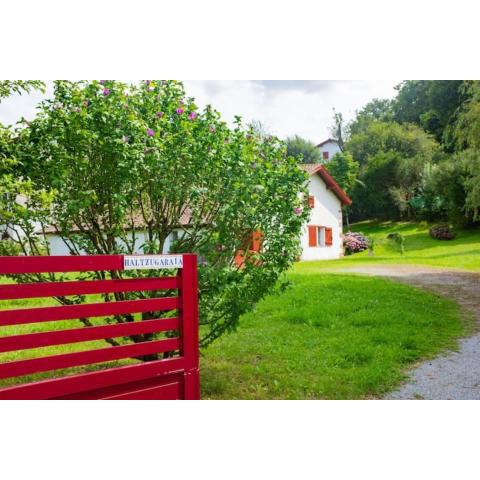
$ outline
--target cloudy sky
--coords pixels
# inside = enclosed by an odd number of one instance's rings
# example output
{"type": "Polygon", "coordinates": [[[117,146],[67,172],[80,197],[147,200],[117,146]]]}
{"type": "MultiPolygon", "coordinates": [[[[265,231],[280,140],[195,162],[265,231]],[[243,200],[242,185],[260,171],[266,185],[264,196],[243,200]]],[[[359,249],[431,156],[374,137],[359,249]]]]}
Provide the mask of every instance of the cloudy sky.
{"type": "MultiPolygon", "coordinates": [[[[194,96],[200,108],[209,103],[220,111],[227,121],[232,121],[235,115],[241,115],[246,122],[254,120],[260,121],[268,131],[283,138],[292,135],[298,134],[314,142],[320,142],[329,136],[334,107],[347,121],[352,118],[355,112],[373,98],[392,98],[395,94],[394,86],[398,84],[399,80],[366,81],[298,80],[213,81],[201,80],[184,81],[188,96],[194,96]]],[[[0,123],[13,124],[23,116],[28,119],[35,115],[35,105],[43,98],[42,94],[34,93],[30,95],[14,96],[0,103],[0,123]]],[[[51,87],[47,93],[51,95],[51,87]]]]}

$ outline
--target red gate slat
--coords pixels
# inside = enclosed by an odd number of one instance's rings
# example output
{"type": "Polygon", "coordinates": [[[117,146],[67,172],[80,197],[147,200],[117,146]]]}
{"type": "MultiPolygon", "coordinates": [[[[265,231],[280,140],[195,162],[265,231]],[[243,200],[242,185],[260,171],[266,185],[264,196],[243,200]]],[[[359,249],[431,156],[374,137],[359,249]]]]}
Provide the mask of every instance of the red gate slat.
{"type": "Polygon", "coordinates": [[[123,270],[123,255],[99,255],[85,256],[30,256],[20,257],[0,256],[0,274],[16,274],[58,272],[79,272],[109,270],[123,270]]]}
{"type": "Polygon", "coordinates": [[[180,338],[168,339],[111,347],[86,351],[55,355],[38,358],[14,361],[2,364],[0,364],[0,379],[65,368],[82,365],[98,363],[126,358],[132,358],[138,356],[171,351],[179,349],[181,345],[180,338]]]}
{"type": "Polygon", "coordinates": [[[143,278],[81,281],[52,282],[21,284],[14,284],[0,285],[0,300],[35,298],[54,296],[84,295],[89,294],[140,291],[177,289],[179,285],[179,277],[161,277],[159,278],[143,278]]]}
{"type": "Polygon", "coordinates": [[[79,328],[11,336],[4,337],[0,337],[0,352],[7,352],[56,345],[66,344],[94,340],[166,331],[179,329],[179,318],[166,318],[164,319],[156,319],[118,324],[79,328]]]}
{"type": "Polygon", "coordinates": [[[123,383],[132,382],[149,378],[153,376],[166,375],[183,370],[184,366],[184,357],[176,357],[144,363],[111,368],[99,371],[78,374],[60,378],[48,379],[26,384],[9,387],[0,390],[0,399],[44,399],[70,395],[87,390],[99,389],[123,383]]]}
{"type": "Polygon", "coordinates": [[[179,302],[178,297],[167,297],[161,298],[132,300],[112,302],[71,305],[62,306],[44,307],[0,311],[0,326],[14,325],[52,321],[94,317],[132,313],[140,313],[154,311],[170,310],[179,307],[179,302]]]}

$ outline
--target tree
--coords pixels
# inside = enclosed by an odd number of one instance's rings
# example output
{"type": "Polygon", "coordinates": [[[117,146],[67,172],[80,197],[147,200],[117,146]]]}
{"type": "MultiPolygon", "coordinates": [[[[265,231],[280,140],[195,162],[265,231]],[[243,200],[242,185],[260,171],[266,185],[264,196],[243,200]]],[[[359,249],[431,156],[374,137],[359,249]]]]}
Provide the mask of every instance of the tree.
{"type": "Polygon", "coordinates": [[[45,85],[43,81],[35,80],[0,80],[0,103],[3,98],[8,97],[14,93],[20,94],[25,93],[29,93],[33,90],[38,90],[45,91],[45,85]]]}
{"type": "Polygon", "coordinates": [[[466,99],[459,110],[457,122],[454,127],[454,134],[456,145],[458,150],[469,148],[480,150],[480,81],[472,81],[464,83],[462,91],[466,99]]]}
{"type": "MultiPolygon", "coordinates": [[[[332,175],[343,190],[350,196],[356,184],[364,185],[358,178],[360,167],[350,154],[346,153],[338,153],[333,156],[328,165],[328,172],[332,175]]],[[[349,226],[349,206],[344,207],[346,222],[347,226],[349,226]]]]}
{"type": "Polygon", "coordinates": [[[413,213],[411,202],[418,193],[425,165],[432,163],[438,154],[439,146],[431,136],[427,134],[418,126],[407,124],[401,125],[395,122],[387,122],[373,121],[367,127],[365,131],[351,136],[346,148],[359,163],[361,167],[359,177],[364,186],[355,186],[353,193],[353,214],[358,218],[380,217],[385,218],[397,218],[401,216],[410,217],[413,213]]]}
{"type": "MultiPolygon", "coordinates": [[[[27,227],[32,217],[42,226],[53,224],[73,254],[131,254],[139,247],[140,231],[146,231],[142,248],[145,253],[161,253],[167,236],[181,224],[180,218],[189,216],[188,224],[172,247],[172,252],[196,252],[202,260],[199,270],[201,345],[206,346],[225,332],[234,330],[240,316],[249,310],[274,287],[279,277],[295,260],[299,251],[299,234],[309,210],[301,208],[307,180],[294,159],[287,156],[284,143],[274,137],[261,138],[252,130],[245,130],[238,116],[232,130],[211,106],[199,112],[192,98],[187,98],[182,84],[174,81],[145,81],[138,85],[128,85],[113,81],[73,82],[55,82],[54,97],[41,103],[39,115],[24,128],[16,131],[15,151],[25,170],[34,191],[45,191],[43,206],[28,202],[23,211],[9,221],[27,227]],[[261,230],[264,238],[262,252],[248,253],[243,268],[235,266],[234,258],[237,250],[246,250],[252,231],[261,230]]],[[[17,242],[25,254],[48,254],[48,245],[44,236],[27,229],[26,240],[17,242]]],[[[157,275],[159,271],[93,272],[94,278],[157,275]]],[[[117,299],[138,298],[142,293],[115,294],[117,299]]],[[[82,303],[82,297],[58,299],[62,303],[82,303]]],[[[109,322],[132,321],[132,316],[110,317],[109,322]]],[[[58,275],[34,277],[44,281],[58,280],[58,275]]],[[[138,336],[128,341],[142,341],[144,337],[138,336]]],[[[112,300],[110,295],[104,295],[104,301],[112,300]]],[[[81,319],[88,326],[88,319],[81,319]]]]}
{"type": "Polygon", "coordinates": [[[352,135],[346,145],[346,148],[360,164],[361,166],[367,164],[369,158],[383,152],[395,152],[406,158],[417,156],[426,156],[431,158],[434,153],[438,150],[438,144],[431,136],[423,131],[420,127],[409,124],[399,124],[395,122],[383,122],[377,121],[369,124],[365,131],[358,134],[352,135]]]}
{"type": "MultiPolygon", "coordinates": [[[[21,174],[21,166],[15,157],[14,150],[14,138],[13,133],[10,128],[6,127],[0,123],[0,240],[2,240],[4,248],[8,248],[11,253],[18,253],[17,248],[10,243],[7,243],[7,238],[12,234],[19,233],[14,230],[7,231],[7,226],[10,220],[21,212],[21,207],[17,202],[17,197],[29,195],[32,198],[37,196],[37,200],[41,197],[44,192],[36,191],[32,191],[30,182],[26,181],[21,174]]],[[[0,102],[14,93],[20,94],[24,92],[28,93],[33,90],[38,89],[44,92],[45,88],[44,82],[36,80],[0,80],[0,102]]]]}
{"type": "Polygon", "coordinates": [[[340,112],[336,112],[334,108],[333,110],[334,114],[333,119],[333,125],[331,129],[332,138],[337,141],[337,142],[341,151],[345,150],[344,149],[344,123],[342,114],[340,112]]]}
{"type": "Polygon", "coordinates": [[[354,119],[348,124],[347,129],[348,137],[365,132],[369,125],[374,121],[389,122],[393,120],[392,100],[387,99],[374,99],[359,111],[357,111],[354,119]]]}
{"type": "Polygon", "coordinates": [[[463,81],[459,80],[452,81],[448,80],[409,80],[401,83],[397,88],[398,94],[393,103],[394,119],[400,123],[413,123],[420,126],[435,137],[438,142],[443,142],[447,150],[452,150],[453,145],[451,128],[456,119],[456,113],[464,99],[462,88],[463,81]]]}
{"type": "Polygon", "coordinates": [[[447,219],[453,223],[460,225],[470,224],[479,220],[480,216],[480,151],[469,149],[447,157],[437,165],[429,179],[428,188],[436,194],[440,201],[443,212],[447,219]]]}
{"type": "Polygon", "coordinates": [[[297,135],[286,139],[287,151],[288,155],[295,158],[298,162],[309,163],[320,163],[321,161],[320,151],[313,142],[307,140],[297,135]]]}

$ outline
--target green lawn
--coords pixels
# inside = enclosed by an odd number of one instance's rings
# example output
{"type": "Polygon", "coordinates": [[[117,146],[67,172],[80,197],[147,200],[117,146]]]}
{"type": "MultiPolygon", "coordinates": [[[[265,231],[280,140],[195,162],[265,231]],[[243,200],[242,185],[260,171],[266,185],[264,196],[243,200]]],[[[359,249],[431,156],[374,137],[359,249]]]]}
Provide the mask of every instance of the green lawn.
{"type": "Polygon", "coordinates": [[[375,239],[374,255],[370,256],[367,251],[351,256],[347,256],[340,260],[316,262],[303,262],[304,272],[318,270],[318,268],[329,268],[335,266],[351,266],[360,263],[376,263],[416,264],[437,267],[455,268],[476,271],[480,271],[480,228],[458,230],[456,239],[449,241],[442,241],[431,238],[428,234],[428,227],[427,223],[403,222],[376,222],[369,221],[357,223],[351,226],[351,230],[363,233],[375,239]],[[398,246],[386,238],[388,234],[394,232],[401,233],[405,238],[405,254],[401,255],[398,246]]]}
{"type": "Polygon", "coordinates": [[[270,296],[259,304],[256,311],[243,317],[238,332],[222,338],[205,351],[202,359],[201,380],[203,398],[230,399],[305,399],[314,398],[337,399],[353,399],[377,397],[397,386],[402,379],[405,368],[418,360],[436,355],[443,349],[455,347],[455,339],[469,331],[469,323],[462,316],[457,305],[451,301],[412,287],[377,278],[319,273],[303,274],[301,266],[290,277],[293,286],[280,296],[270,296]]]}

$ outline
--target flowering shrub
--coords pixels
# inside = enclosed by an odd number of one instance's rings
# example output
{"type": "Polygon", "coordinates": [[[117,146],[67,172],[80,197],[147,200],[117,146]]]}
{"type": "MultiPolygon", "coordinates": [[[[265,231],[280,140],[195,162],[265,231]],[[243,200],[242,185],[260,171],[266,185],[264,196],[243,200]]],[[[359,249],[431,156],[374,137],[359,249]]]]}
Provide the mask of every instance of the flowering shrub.
{"type": "MultiPolygon", "coordinates": [[[[44,227],[55,224],[72,254],[127,254],[135,252],[144,237],[143,253],[162,253],[167,238],[187,216],[188,225],[179,239],[172,244],[171,253],[195,252],[203,259],[199,267],[201,345],[205,346],[226,332],[234,330],[240,316],[249,310],[276,285],[278,279],[298,256],[300,231],[310,212],[300,207],[302,195],[306,195],[307,176],[287,154],[285,143],[273,136],[262,136],[253,129],[244,127],[238,116],[231,128],[211,106],[199,111],[193,98],[187,97],[182,84],[175,81],[147,80],[138,84],[128,85],[111,80],[77,82],[57,81],[54,86],[54,98],[43,101],[36,118],[15,132],[16,139],[9,140],[33,192],[47,192],[53,196],[51,206],[45,205],[43,218],[38,218],[38,210],[23,210],[10,221],[28,230],[33,218],[44,227]],[[255,261],[245,261],[243,269],[235,266],[235,253],[244,249],[251,232],[260,230],[264,238],[262,251],[256,253],[255,261]]],[[[35,235],[30,229],[22,246],[25,254],[41,254],[42,235],[35,235]]],[[[156,272],[132,271],[98,273],[92,275],[144,276],[160,274],[156,272]]],[[[58,275],[43,276],[34,281],[59,281],[58,275]]],[[[131,292],[124,299],[137,298],[146,293],[131,292]]],[[[111,322],[130,321],[121,316],[107,319],[111,322]]],[[[68,298],[58,298],[60,302],[71,302],[68,298]]],[[[139,336],[130,341],[142,341],[143,337],[139,336]]]]}
{"type": "Polygon", "coordinates": [[[439,224],[435,226],[434,226],[429,229],[429,234],[432,238],[442,240],[451,240],[455,238],[455,233],[451,227],[447,224],[439,224]]]}
{"type": "Polygon", "coordinates": [[[344,248],[346,254],[351,254],[361,252],[369,248],[369,242],[368,238],[361,233],[355,232],[347,232],[344,237],[343,242],[344,248]]]}

